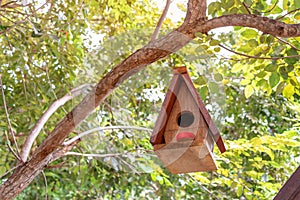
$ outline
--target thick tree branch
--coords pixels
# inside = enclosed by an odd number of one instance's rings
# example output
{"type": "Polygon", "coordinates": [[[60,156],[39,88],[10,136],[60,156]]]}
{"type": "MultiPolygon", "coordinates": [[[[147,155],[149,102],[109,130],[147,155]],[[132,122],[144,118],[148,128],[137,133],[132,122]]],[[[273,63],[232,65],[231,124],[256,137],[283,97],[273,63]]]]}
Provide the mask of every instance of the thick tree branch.
{"type": "Polygon", "coordinates": [[[196,31],[204,33],[216,28],[224,27],[229,26],[238,26],[254,28],[261,31],[265,34],[272,34],[270,35],[286,38],[292,37],[296,37],[300,36],[300,24],[287,24],[283,22],[255,15],[241,14],[235,14],[231,15],[227,15],[212,19],[205,22],[199,22],[196,27],[196,31]]]}
{"type": "Polygon", "coordinates": [[[24,163],[26,161],[30,152],[30,150],[36,138],[45,124],[52,115],[56,110],[67,102],[83,93],[89,86],[90,88],[90,84],[84,84],[72,90],[71,90],[70,94],[67,94],[50,105],[50,107],[44,112],[42,116],[37,122],[30,132],[29,133],[25,141],[21,150],[20,157],[24,163]]]}

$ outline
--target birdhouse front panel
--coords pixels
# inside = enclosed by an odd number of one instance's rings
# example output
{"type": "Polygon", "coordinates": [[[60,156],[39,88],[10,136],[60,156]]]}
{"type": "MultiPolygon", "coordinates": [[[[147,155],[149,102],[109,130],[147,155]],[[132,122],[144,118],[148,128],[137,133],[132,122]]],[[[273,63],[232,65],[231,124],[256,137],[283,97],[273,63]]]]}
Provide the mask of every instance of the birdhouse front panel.
{"type": "Polygon", "coordinates": [[[176,142],[189,141],[194,145],[203,143],[207,133],[208,127],[194,99],[188,89],[186,84],[180,83],[179,90],[175,97],[175,100],[166,125],[164,137],[166,143],[176,142]]]}

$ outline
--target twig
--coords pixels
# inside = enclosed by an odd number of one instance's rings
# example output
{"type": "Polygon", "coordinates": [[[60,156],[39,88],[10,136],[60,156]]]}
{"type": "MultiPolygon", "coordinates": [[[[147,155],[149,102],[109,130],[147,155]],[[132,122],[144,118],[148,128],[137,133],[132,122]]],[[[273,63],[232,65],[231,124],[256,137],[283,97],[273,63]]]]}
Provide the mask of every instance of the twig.
{"type": "Polygon", "coordinates": [[[248,6],[244,1],[242,4],[245,8],[247,10],[248,14],[252,14],[249,8],[251,6],[248,6]]]}
{"type": "Polygon", "coordinates": [[[296,8],[298,9],[293,10],[282,16],[275,19],[278,20],[285,18],[284,17],[290,14],[300,10],[300,8],[296,8]]]}
{"type": "Polygon", "coordinates": [[[300,49],[295,46],[292,44],[280,38],[275,36],[275,38],[284,43],[288,45],[298,51],[300,51],[300,49]]]}
{"type": "Polygon", "coordinates": [[[103,158],[108,157],[117,157],[125,154],[123,153],[107,154],[89,154],[74,152],[67,152],[63,155],[68,156],[66,155],[76,156],[91,157],[103,158]]]}
{"type": "Polygon", "coordinates": [[[138,149],[134,149],[130,150],[120,153],[103,154],[88,154],[76,152],[65,152],[64,154],[65,156],[69,155],[74,156],[93,157],[101,158],[110,157],[117,157],[125,155],[132,153],[136,151],[153,152],[153,150],[142,149],[136,148],[138,149]]]}
{"type": "Polygon", "coordinates": [[[51,116],[59,107],[63,105],[70,100],[82,94],[85,89],[91,85],[88,84],[84,84],[72,90],[70,94],[68,94],[52,103],[49,108],[48,108],[37,122],[33,128],[29,133],[27,137],[21,150],[20,156],[24,163],[27,159],[31,148],[36,138],[45,124],[51,116]]]}
{"type": "Polygon", "coordinates": [[[14,170],[23,164],[25,163],[20,162],[20,163],[11,169],[0,176],[0,180],[1,179],[14,170]]]}
{"type": "Polygon", "coordinates": [[[223,45],[219,44],[219,46],[230,52],[234,53],[235,54],[249,58],[258,59],[272,60],[276,60],[288,58],[300,58],[300,55],[282,56],[284,57],[267,57],[253,56],[249,55],[234,51],[235,50],[230,49],[227,47],[223,45]]]}
{"type": "Polygon", "coordinates": [[[136,170],[134,166],[131,165],[127,162],[118,156],[116,157],[119,158],[121,161],[122,162],[127,166],[135,173],[139,175],[142,174],[140,173],[136,170]]]}
{"type": "Polygon", "coordinates": [[[252,4],[251,6],[248,5],[244,2],[242,3],[243,5],[246,9],[249,14],[252,14],[250,10],[251,9],[259,13],[269,13],[273,10],[274,10],[277,5],[279,1],[280,0],[277,0],[273,6],[272,8],[267,11],[260,11],[256,9],[251,8],[252,4]]]}
{"type": "Polygon", "coordinates": [[[129,129],[145,131],[152,132],[152,129],[150,129],[142,127],[126,126],[109,126],[107,127],[98,127],[81,133],[69,140],[63,143],[64,146],[68,145],[83,137],[84,136],[85,136],[91,133],[98,131],[108,130],[119,129],[129,129]]]}
{"type": "MultiPolygon", "coordinates": [[[[47,4],[48,4],[50,0],[47,0],[47,1],[35,10],[33,11],[34,13],[31,14],[24,18],[24,20],[16,22],[15,24],[6,29],[2,31],[0,31],[0,35],[5,33],[9,31],[15,27],[23,23],[25,23],[26,20],[30,17],[35,15],[35,12],[36,12],[42,8],[47,4]]],[[[31,5],[29,4],[25,6],[31,5]]],[[[23,7],[25,7],[24,5],[23,7]]]]}
{"type": "Polygon", "coordinates": [[[171,0],[167,0],[166,3],[165,7],[163,11],[162,15],[161,15],[156,27],[154,32],[151,38],[151,41],[150,42],[154,41],[157,37],[158,35],[163,22],[166,17],[167,14],[171,3],[172,2],[171,0]]]}
{"type": "MultiPolygon", "coordinates": [[[[48,67],[46,67],[46,71],[45,69],[46,75],[50,89],[53,94],[54,97],[57,101],[58,99],[58,98],[56,94],[51,85],[50,77],[49,76],[48,67]]],[[[68,113],[63,106],[62,109],[66,115],[68,113]]]]}
{"type": "Polygon", "coordinates": [[[219,198],[208,189],[206,187],[199,183],[199,182],[196,178],[195,180],[195,176],[194,178],[190,173],[189,175],[192,179],[194,182],[195,182],[207,192],[211,195],[214,196],[214,199],[219,200],[219,198]]]}
{"type": "Polygon", "coordinates": [[[12,153],[16,159],[22,162],[21,158],[20,157],[12,148],[9,143],[10,143],[9,140],[7,133],[6,135],[6,139],[8,140],[8,144],[7,145],[9,149],[12,153]]]}
{"type": "Polygon", "coordinates": [[[11,135],[13,139],[14,144],[16,148],[17,153],[13,151],[12,146],[11,148],[10,143],[7,133],[6,135],[8,142],[8,146],[9,148],[17,159],[20,159],[18,155],[19,155],[19,150],[18,145],[16,141],[15,134],[12,128],[12,126],[10,122],[9,115],[7,108],[6,100],[5,98],[5,94],[3,88],[2,78],[2,74],[0,74],[0,84],[2,96],[3,104],[4,108],[7,121],[8,125],[8,128],[11,135]]]}
{"type": "Polygon", "coordinates": [[[43,199],[47,200],[48,198],[48,188],[47,179],[45,174],[43,170],[41,172],[43,176],[45,184],[45,198],[43,199]]]}

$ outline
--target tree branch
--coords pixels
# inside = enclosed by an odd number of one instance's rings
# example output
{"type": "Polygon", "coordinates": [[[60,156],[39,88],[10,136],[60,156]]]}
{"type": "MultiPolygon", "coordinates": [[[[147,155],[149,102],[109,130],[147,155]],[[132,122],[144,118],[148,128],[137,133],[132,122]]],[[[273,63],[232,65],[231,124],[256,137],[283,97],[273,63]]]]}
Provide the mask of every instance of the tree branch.
{"type": "Polygon", "coordinates": [[[74,89],[69,93],[71,94],[67,94],[63,97],[57,100],[53,103],[50,106],[43,114],[41,118],[40,118],[32,129],[29,133],[25,141],[21,150],[20,157],[24,163],[26,161],[30,152],[30,150],[36,138],[45,124],[49,119],[54,112],[60,107],[70,100],[78,96],[83,93],[86,89],[88,87],[90,87],[90,84],[84,84],[74,89]]]}
{"type": "Polygon", "coordinates": [[[171,2],[171,0],[167,0],[166,3],[165,7],[163,11],[162,15],[161,15],[156,27],[154,32],[151,38],[151,42],[154,41],[157,37],[159,33],[159,31],[161,27],[164,20],[165,19],[169,9],[171,2]]]}
{"type": "Polygon", "coordinates": [[[283,22],[268,18],[255,15],[241,14],[235,14],[231,15],[225,15],[220,17],[214,18],[205,22],[199,22],[196,26],[196,31],[199,32],[204,33],[216,28],[224,27],[229,26],[238,26],[254,28],[261,31],[265,34],[270,34],[274,36],[282,37],[287,38],[292,37],[296,37],[300,36],[300,24],[287,24],[283,22]]]}
{"type": "Polygon", "coordinates": [[[282,43],[286,43],[284,44],[288,45],[297,51],[300,51],[300,49],[296,47],[296,46],[291,43],[289,43],[289,42],[284,40],[280,38],[275,36],[275,38],[282,42],[282,43]]]}
{"type": "Polygon", "coordinates": [[[145,128],[141,127],[127,126],[110,126],[108,127],[100,127],[89,130],[81,133],[69,140],[63,143],[64,146],[69,145],[77,140],[78,140],[87,135],[97,131],[109,130],[118,129],[131,129],[136,130],[147,131],[151,133],[152,131],[152,129],[145,128]]]}
{"type": "Polygon", "coordinates": [[[45,184],[45,198],[43,199],[47,200],[48,198],[48,189],[47,178],[43,170],[42,169],[41,173],[43,177],[45,184]]]}
{"type": "Polygon", "coordinates": [[[276,60],[288,58],[300,58],[300,55],[282,56],[284,57],[267,57],[253,56],[245,54],[238,52],[235,51],[223,45],[220,44],[218,45],[228,51],[238,55],[243,56],[248,58],[259,59],[264,60],[262,59],[269,60],[276,60]]]}
{"type": "Polygon", "coordinates": [[[6,133],[7,143],[10,150],[17,159],[20,160],[19,153],[20,153],[19,150],[14,131],[10,122],[9,114],[7,109],[6,98],[5,100],[5,95],[3,87],[2,78],[2,74],[0,74],[0,84],[2,97],[3,103],[4,108],[6,117],[7,120],[9,133],[10,133],[13,140],[14,146],[15,144],[16,150],[18,152],[14,152],[14,151],[10,145],[10,142],[7,134],[6,133]]]}
{"type": "Polygon", "coordinates": [[[68,155],[71,156],[75,156],[92,157],[102,158],[109,157],[117,157],[130,154],[136,151],[153,152],[152,150],[140,149],[131,149],[133,150],[126,151],[122,153],[118,153],[102,154],[88,154],[76,152],[67,152],[63,155],[68,156],[68,155]]]}
{"type": "Polygon", "coordinates": [[[280,17],[276,18],[276,20],[280,20],[284,18],[286,16],[300,10],[300,8],[293,10],[284,15],[280,17]]]}

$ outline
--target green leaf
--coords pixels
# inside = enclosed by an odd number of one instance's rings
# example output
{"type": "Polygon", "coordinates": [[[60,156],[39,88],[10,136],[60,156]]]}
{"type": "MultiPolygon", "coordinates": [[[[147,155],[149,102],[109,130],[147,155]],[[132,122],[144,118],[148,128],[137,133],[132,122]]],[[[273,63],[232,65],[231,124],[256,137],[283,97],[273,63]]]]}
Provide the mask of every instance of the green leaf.
{"type": "Polygon", "coordinates": [[[238,185],[237,188],[237,197],[241,197],[243,193],[243,186],[242,185],[238,185]]]}
{"type": "Polygon", "coordinates": [[[284,11],[278,6],[276,6],[272,11],[273,14],[280,14],[284,11]]]}
{"type": "Polygon", "coordinates": [[[283,0],[283,9],[286,10],[289,8],[289,0],[283,0]]]}
{"type": "Polygon", "coordinates": [[[214,16],[215,16],[216,13],[219,9],[220,11],[221,5],[220,7],[221,3],[219,2],[213,2],[209,4],[208,9],[208,14],[214,16]]]}
{"type": "Polygon", "coordinates": [[[248,98],[254,93],[254,89],[251,85],[247,85],[244,91],[245,97],[248,98]]]}
{"type": "Polygon", "coordinates": [[[199,93],[201,99],[204,100],[205,100],[208,95],[208,90],[207,86],[204,86],[200,88],[199,93]]]}
{"type": "Polygon", "coordinates": [[[257,31],[256,31],[252,29],[248,29],[244,30],[241,34],[243,37],[250,39],[252,39],[258,36],[258,35],[257,31]]]}
{"type": "Polygon", "coordinates": [[[279,83],[280,79],[280,76],[277,72],[273,72],[270,77],[269,82],[270,85],[272,89],[274,87],[279,83]]]}
{"type": "Polygon", "coordinates": [[[279,70],[280,73],[283,78],[286,79],[288,78],[288,75],[286,67],[281,67],[279,70]]]}
{"type": "Polygon", "coordinates": [[[202,85],[206,84],[208,81],[206,77],[202,75],[200,75],[194,82],[197,84],[202,85]]]}
{"type": "Polygon", "coordinates": [[[276,91],[276,95],[277,95],[281,94],[284,88],[285,84],[285,82],[282,82],[277,86],[276,91]]]}
{"type": "Polygon", "coordinates": [[[296,20],[300,20],[300,12],[297,12],[294,16],[294,17],[296,20]]]}
{"type": "Polygon", "coordinates": [[[244,3],[249,6],[253,5],[252,4],[252,0],[245,0],[244,3]]]}
{"type": "Polygon", "coordinates": [[[252,46],[253,48],[258,46],[258,44],[257,40],[253,39],[249,40],[248,42],[251,48],[252,46]]]}
{"type": "Polygon", "coordinates": [[[221,50],[221,48],[219,47],[217,47],[215,48],[214,49],[215,52],[220,52],[221,50]]]}
{"type": "Polygon", "coordinates": [[[223,79],[223,78],[222,74],[218,73],[214,75],[214,79],[218,82],[222,81],[223,79]]]}
{"type": "Polygon", "coordinates": [[[210,42],[210,46],[216,46],[220,44],[220,41],[218,40],[212,39],[210,42]]]}
{"type": "Polygon", "coordinates": [[[300,8],[300,1],[299,0],[295,0],[294,3],[294,4],[296,8],[300,8]]]}
{"type": "Polygon", "coordinates": [[[235,0],[227,0],[225,4],[223,4],[224,6],[224,8],[228,9],[234,6],[235,2],[235,0]]]}
{"type": "Polygon", "coordinates": [[[283,90],[283,92],[282,92],[284,97],[288,98],[294,95],[295,91],[295,89],[293,85],[289,84],[288,85],[287,84],[283,90]]]}
{"type": "Polygon", "coordinates": [[[210,82],[209,84],[209,88],[212,93],[218,93],[220,89],[218,84],[214,82],[210,82]]]}
{"type": "Polygon", "coordinates": [[[275,156],[272,150],[268,148],[265,148],[264,151],[267,155],[268,153],[268,155],[273,162],[275,156]]]}
{"type": "Polygon", "coordinates": [[[273,64],[270,64],[266,66],[264,70],[269,72],[273,72],[277,70],[277,65],[273,64]]]}

